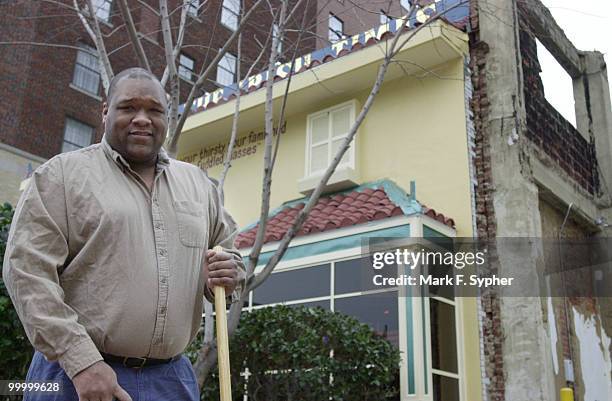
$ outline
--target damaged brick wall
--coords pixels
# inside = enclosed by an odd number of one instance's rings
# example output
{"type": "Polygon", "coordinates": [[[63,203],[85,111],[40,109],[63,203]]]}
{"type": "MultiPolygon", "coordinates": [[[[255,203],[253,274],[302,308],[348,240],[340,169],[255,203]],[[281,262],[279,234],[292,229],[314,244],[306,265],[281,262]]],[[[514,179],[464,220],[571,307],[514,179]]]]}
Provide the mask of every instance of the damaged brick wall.
{"type": "Polygon", "coordinates": [[[599,180],[595,149],[595,145],[592,139],[588,141],[545,99],[543,83],[540,76],[541,68],[537,56],[537,47],[535,38],[524,19],[520,23],[520,42],[524,82],[525,102],[527,117],[527,127],[526,136],[537,148],[548,156],[570,177],[585,190],[592,195],[597,194],[599,190],[599,180]]]}
{"type": "MultiPolygon", "coordinates": [[[[489,114],[489,99],[487,95],[486,70],[486,59],[489,49],[487,44],[480,40],[479,29],[478,0],[470,1],[470,32],[469,36],[470,50],[470,66],[473,91],[471,106],[474,116],[475,138],[475,146],[474,169],[477,181],[475,201],[476,226],[478,238],[490,238],[495,237],[496,227],[492,193],[493,187],[492,179],[490,145],[486,132],[486,127],[489,114]]],[[[479,316],[481,323],[481,350],[483,359],[481,365],[486,396],[482,399],[493,401],[505,401],[504,390],[505,384],[502,348],[503,336],[500,315],[500,300],[494,294],[482,293],[480,300],[479,316]]],[[[490,259],[495,255],[489,255],[490,259]]]]}

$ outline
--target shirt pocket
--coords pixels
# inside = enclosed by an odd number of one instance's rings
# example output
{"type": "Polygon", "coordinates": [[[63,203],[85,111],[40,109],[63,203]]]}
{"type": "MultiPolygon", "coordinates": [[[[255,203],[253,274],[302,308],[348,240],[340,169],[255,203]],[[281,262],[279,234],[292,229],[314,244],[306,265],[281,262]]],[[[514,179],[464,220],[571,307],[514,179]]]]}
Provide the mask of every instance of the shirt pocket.
{"type": "Polygon", "coordinates": [[[207,233],[208,221],[204,203],[184,200],[186,201],[174,201],[174,206],[177,218],[178,231],[180,240],[185,246],[203,248],[207,238],[207,233]]]}

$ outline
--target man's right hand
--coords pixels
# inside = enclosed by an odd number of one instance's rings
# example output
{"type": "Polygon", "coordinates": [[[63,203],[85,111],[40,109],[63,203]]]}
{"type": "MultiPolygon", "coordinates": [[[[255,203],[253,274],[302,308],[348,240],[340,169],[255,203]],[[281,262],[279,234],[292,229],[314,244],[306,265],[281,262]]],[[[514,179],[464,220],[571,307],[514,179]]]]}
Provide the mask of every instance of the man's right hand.
{"type": "Polygon", "coordinates": [[[75,375],[72,380],[80,401],[113,401],[113,397],[120,401],[133,401],[128,393],[118,385],[116,374],[110,366],[101,360],[92,365],[75,375]]]}

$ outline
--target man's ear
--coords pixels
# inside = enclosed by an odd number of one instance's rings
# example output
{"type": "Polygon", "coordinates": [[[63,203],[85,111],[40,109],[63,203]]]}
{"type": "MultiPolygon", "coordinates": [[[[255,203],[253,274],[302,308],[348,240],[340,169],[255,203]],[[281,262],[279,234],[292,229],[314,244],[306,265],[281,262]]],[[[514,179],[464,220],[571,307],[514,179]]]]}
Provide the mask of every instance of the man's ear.
{"type": "Polygon", "coordinates": [[[103,113],[102,122],[105,124],[108,111],[108,105],[105,101],[103,104],[103,108],[102,113],[103,113]]]}

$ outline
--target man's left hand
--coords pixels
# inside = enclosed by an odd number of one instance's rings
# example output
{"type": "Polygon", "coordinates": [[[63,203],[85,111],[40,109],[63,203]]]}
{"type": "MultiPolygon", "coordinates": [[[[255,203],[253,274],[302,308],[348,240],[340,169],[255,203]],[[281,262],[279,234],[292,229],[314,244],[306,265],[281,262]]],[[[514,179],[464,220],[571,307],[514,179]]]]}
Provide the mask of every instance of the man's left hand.
{"type": "Polygon", "coordinates": [[[221,286],[225,287],[226,294],[231,294],[239,283],[238,265],[232,254],[225,252],[218,252],[211,250],[206,250],[207,284],[210,290],[213,291],[215,286],[221,286]]]}

